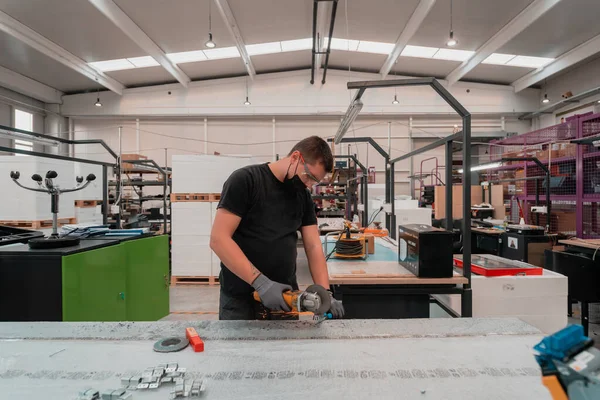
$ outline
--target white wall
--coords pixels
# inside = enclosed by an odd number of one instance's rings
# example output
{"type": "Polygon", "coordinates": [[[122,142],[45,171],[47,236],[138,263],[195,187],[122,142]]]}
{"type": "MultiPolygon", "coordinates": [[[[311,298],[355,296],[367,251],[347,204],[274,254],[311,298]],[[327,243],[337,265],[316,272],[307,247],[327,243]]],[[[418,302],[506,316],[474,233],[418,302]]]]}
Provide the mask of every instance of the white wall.
{"type": "MultiPolygon", "coordinates": [[[[274,160],[274,154],[284,157],[296,142],[311,135],[318,135],[322,137],[333,137],[339,125],[339,119],[335,117],[294,117],[206,118],[207,142],[205,147],[205,118],[156,118],[150,119],[139,118],[139,150],[137,146],[137,131],[135,119],[75,119],[75,139],[102,139],[117,152],[119,148],[118,127],[122,126],[122,153],[139,153],[155,160],[160,166],[165,164],[165,147],[167,151],[167,165],[171,166],[172,155],[201,154],[218,152],[222,154],[248,154],[263,162],[274,160]],[[275,137],[275,146],[273,146],[273,124],[275,137]]],[[[429,118],[421,116],[412,119],[413,126],[425,126],[425,128],[411,128],[411,121],[406,117],[387,118],[365,117],[358,119],[346,137],[372,137],[387,153],[388,149],[388,122],[392,121],[391,130],[391,158],[397,157],[411,151],[410,131],[416,138],[414,148],[418,148],[453,132],[454,124],[461,124],[458,118],[429,118]]],[[[336,146],[335,154],[355,154],[364,166],[374,166],[377,171],[377,183],[383,183],[385,174],[384,158],[371,146],[364,144],[344,144],[336,146]]],[[[410,159],[396,163],[396,194],[410,194],[410,159]]],[[[74,156],[112,162],[111,156],[98,145],[76,146],[74,156]]],[[[473,135],[500,131],[500,119],[487,117],[473,119],[473,135]]],[[[444,148],[439,148],[418,156],[412,160],[413,172],[419,171],[421,159],[437,156],[440,166],[446,165],[444,148]]],[[[530,122],[510,120],[506,124],[508,129],[518,133],[527,132],[530,122]]],[[[424,171],[430,171],[434,164],[431,160],[424,167],[424,171]]]]}
{"type": "MultiPolygon", "coordinates": [[[[352,93],[347,88],[348,81],[379,80],[381,75],[332,70],[328,74],[327,84],[310,85],[309,80],[310,70],[257,75],[250,83],[249,94],[252,106],[244,106],[246,81],[244,77],[197,82],[192,82],[187,89],[178,84],[130,89],[126,89],[122,96],[109,92],[101,92],[103,107],[93,107],[97,94],[91,93],[64,96],[63,115],[74,117],[89,116],[130,116],[180,116],[239,116],[260,115],[268,117],[286,115],[343,115],[347,109],[352,93]]],[[[527,89],[517,93],[509,86],[458,82],[447,89],[473,114],[521,113],[537,110],[539,105],[539,89],[527,89]]],[[[397,88],[400,105],[391,105],[395,89],[391,88],[368,90],[363,97],[364,107],[360,115],[401,115],[440,114],[455,115],[454,111],[428,86],[397,88]]]]}
{"type": "MultiPolygon", "coordinates": [[[[542,82],[539,101],[541,102],[546,92],[550,100],[550,104],[562,100],[562,94],[570,91],[575,95],[579,94],[588,90],[600,87],[600,57],[586,62],[568,71],[558,75],[550,79],[545,83],[542,82]]],[[[595,95],[582,100],[579,103],[571,104],[553,113],[539,117],[537,121],[539,128],[544,128],[559,123],[561,117],[566,117],[576,114],[581,114],[589,112],[600,113],[600,104],[596,102],[600,99],[600,95],[595,95]],[[565,113],[565,111],[574,109],[580,108],[571,112],[565,113]]]]}

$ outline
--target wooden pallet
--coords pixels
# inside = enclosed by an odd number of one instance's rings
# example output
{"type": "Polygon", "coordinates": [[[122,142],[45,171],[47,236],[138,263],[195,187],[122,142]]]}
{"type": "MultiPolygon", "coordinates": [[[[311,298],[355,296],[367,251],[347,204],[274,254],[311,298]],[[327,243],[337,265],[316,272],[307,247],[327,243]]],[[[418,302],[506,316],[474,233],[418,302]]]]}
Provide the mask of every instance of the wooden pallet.
{"type": "Polygon", "coordinates": [[[219,284],[219,276],[171,276],[171,286],[194,285],[206,285],[213,286],[219,284]]]}
{"type": "MultiPolygon", "coordinates": [[[[41,229],[48,228],[52,228],[52,220],[31,220],[27,221],[21,220],[3,220],[5,221],[0,221],[0,225],[2,225],[20,228],[41,229]]],[[[60,226],[72,224],[77,224],[77,218],[58,218],[58,225],[60,226]]]]}
{"type": "Polygon", "coordinates": [[[75,203],[75,207],[82,208],[91,208],[101,204],[101,200],[75,200],[74,203],[75,203]]]}
{"type": "Polygon", "coordinates": [[[217,193],[171,193],[170,198],[172,202],[217,202],[221,199],[221,194],[217,193]]]}

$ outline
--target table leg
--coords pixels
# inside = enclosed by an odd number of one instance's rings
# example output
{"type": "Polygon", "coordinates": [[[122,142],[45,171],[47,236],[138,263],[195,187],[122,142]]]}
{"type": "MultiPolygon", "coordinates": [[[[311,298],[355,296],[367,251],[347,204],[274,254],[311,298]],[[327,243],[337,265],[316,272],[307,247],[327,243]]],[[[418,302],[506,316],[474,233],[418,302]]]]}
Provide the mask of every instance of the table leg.
{"type": "Polygon", "coordinates": [[[584,331],[584,335],[588,337],[589,323],[589,305],[587,301],[581,301],[581,321],[584,331]]]}
{"type": "Polygon", "coordinates": [[[568,296],[568,317],[572,317],[573,315],[572,299],[571,296],[568,296]]]}

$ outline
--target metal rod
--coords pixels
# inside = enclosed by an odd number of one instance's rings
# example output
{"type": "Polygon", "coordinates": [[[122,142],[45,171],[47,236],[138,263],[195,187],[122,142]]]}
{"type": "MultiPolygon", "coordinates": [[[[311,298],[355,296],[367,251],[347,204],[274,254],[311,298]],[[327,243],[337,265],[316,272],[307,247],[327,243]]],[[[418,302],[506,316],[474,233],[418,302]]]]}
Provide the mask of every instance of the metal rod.
{"type": "MultiPolygon", "coordinates": [[[[341,139],[341,143],[367,143],[371,145],[377,152],[385,158],[389,158],[389,154],[371,137],[357,137],[355,138],[345,137],[341,139]]],[[[333,142],[333,138],[328,138],[327,141],[329,142],[333,142]]]]}
{"type": "Polygon", "coordinates": [[[471,277],[471,216],[470,212],[471,184],[471,176],[470,172],[471,164],[471,116],[467,113],[463,118],[463,129],[462,133],[463,151],[463,227],[463,276],[468,279],[468,283],[463,285],[463,293],[461,297],[461,311],[462,317],[472,317],[472,300],[471,277]]]}
{"type": "Polygon", "coordinates": [[[6,126],[0,125],[0,130],[4,130],[16,132],[26,134],[37,138],[46,139],[61,143],[74,145],[79,144],[101,144],[116,160],[117,155],[104,141],[96,139],[92,140],[72,140],[33,132],[28,131],[6,126]]]}
{"type": "Polygon", "coordinates": [[[458,132],[458,133],[442,138],[423,147],[415,150],[393,159],[389,162],[395,163],[400,161],[428,151],[444,145],[445,143],[455,141],[461,140],[463,133],[462,131],[458,132]]]}
{"type": "Polygon", "coordinates": [[[453,226],[453,211],[452,207],[453,197],[452,167],[453,147],[453,141],[448,141],[445,146],[446,156],[446,174],[445,199],[446,229],[452,232],[453,226]]]}
{"type": "Polygon", "coordinates": [[[102,207],[103,221],[103,225],[106,225],[108,221],[108,211],[109,207],[108,200],[108,166],[103,166],[102,169],[102,207]]]}
{"type": "Polygon", "coordinates": [[[395,204],[395,164],[390,162],[390,180],[389,184],[390,200],[390,226],[388,227],[389,233],[392,239],[396,239],[396,233],[397,227],[396,227],[395,204]]]}
{"type": "Polygon", "coordinates": [[[338,0],[333,1],[329,33],[328,38],[328,42],[324,67],[322,82],[322,84],[325,84],[328,67],[330,52],[333,33],[336,13],[337,9],[338,0]]]}
{"type": "Polygon", "coordinates": [[[313,41],[312,48],[312,57],[311,76],[310,84],[314,84],[315,67],[316,57],[316,53],[317,49],[316,48],[316,35],[317,17],[318,5],[318,1],[315,0],[313,4],[313,24],[312,37],[313,41]]]}
{"type": "Polygon", "coordinates": [[[79,158],[59,155],[55,154],[24,150],[14,148],[10,147],[0,146],[0,151],[11,153],[15,153],[28,155],[62,160],[75,162],[79,162],[88,164],[108,166],[115,166],[111,163],[98,161],[79,158]]]}

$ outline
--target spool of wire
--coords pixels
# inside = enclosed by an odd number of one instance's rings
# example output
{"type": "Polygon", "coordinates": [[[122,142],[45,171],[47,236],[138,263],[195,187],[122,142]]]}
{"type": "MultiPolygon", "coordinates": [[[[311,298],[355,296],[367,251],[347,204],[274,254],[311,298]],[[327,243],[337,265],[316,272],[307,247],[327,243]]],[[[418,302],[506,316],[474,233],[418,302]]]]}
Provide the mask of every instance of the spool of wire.
{"type": "Polygon", "coordinates": [[[335,251],[337,256],[361,256],[364,252],[364,243],[359,239],[352,239],[354,238],[349,239],[341,238],[336,242],[335,251]]]}

